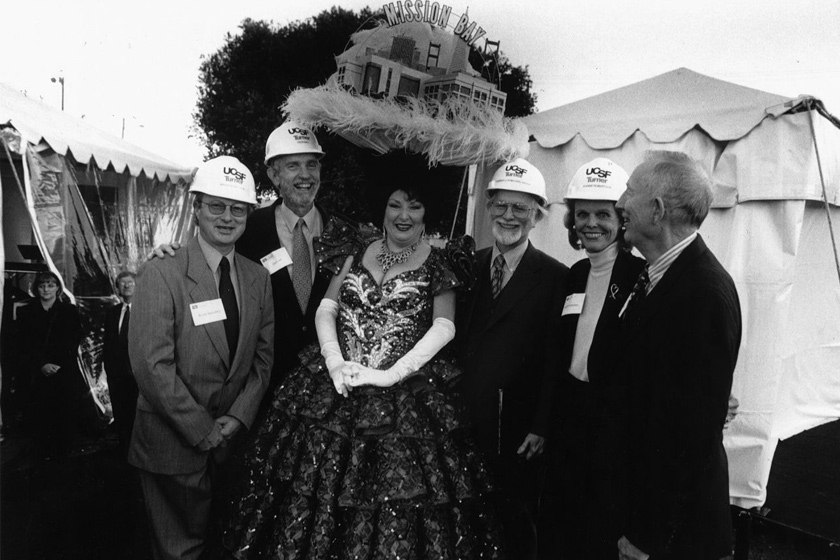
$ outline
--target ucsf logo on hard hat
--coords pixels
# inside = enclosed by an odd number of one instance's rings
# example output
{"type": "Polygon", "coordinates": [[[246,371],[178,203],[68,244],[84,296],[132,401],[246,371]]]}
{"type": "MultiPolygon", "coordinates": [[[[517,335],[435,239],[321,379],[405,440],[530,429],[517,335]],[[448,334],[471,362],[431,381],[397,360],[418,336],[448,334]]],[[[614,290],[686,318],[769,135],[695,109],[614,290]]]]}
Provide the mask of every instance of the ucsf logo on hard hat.
{"type": "Polygon", "coordinates": [[[288,128],[288,133],[293,136],[294,140],[300,142],[309,142],[310,138],[309,134],[310,134],[308,130],[300,128],[288,128]]]}
{"type": "Polygon", "coordinates": [[[520,178],[527,173],[527,170],[517,165],[509,165],[505,167],[506,175],[510,176],[514,176],[520,178]]]}
{"type": "Polygon", "coordinates": [[[245,180],[246,175],[235,168],[229,167],[224,167],[223,170],[225,176],[225,180],[229,182],[234,182],[241,183],[245,180]]]}
{"type": "Polygon", "coordinates": [[[596,175],[601,178],[606,178],[611,175],[611,171],[604,169],[599,168],[601,167],[596,167],[592,168],[588,168],[586,171],[586,175],[596,175]]]}

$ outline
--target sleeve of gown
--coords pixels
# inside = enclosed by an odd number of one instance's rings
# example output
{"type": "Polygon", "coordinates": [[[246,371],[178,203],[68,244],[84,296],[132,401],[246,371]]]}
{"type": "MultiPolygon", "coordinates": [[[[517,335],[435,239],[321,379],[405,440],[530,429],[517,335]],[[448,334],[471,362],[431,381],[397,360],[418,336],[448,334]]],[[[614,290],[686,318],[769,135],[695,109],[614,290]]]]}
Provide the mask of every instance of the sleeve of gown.
{"type": "Polygon", "coordinates": [[[433,253],[437,261],[432,270],[431,291],[435,295],[450,289],[462,289],[467,290],[471,288],[475,282],[477,269],[474,240],[469,236],[462,236],[449,242],[444,249],[434,249],[433,253]]]}
{"type": "Polygon", "coordinates": [[[321,236],[313,240],[314,251],[319,267],[327,270],[334,275],[339,273],[347,257],[352,256],[357,257],[362,253],[369,243],[382,235],[373,226],[364,224],[356,225],[342,218],[335,216],[331,216],[328,221],[321,236]]]}

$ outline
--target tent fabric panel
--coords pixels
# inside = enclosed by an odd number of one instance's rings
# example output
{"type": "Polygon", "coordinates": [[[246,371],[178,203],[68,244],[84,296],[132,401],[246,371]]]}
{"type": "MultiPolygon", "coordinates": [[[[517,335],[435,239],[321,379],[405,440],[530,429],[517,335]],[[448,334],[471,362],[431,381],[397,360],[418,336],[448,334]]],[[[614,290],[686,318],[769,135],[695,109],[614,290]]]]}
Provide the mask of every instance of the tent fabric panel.
{"type": "MultiPolygon", "coordinates": [[[[774,424],[777,436],[782,440],[806,430],[840,417],[840,377],[837,373],[840,362],[840,336],[837,318],[840,314],[840,284],[832,253],[833,249],[824,206],[817,203],[807,203],[803,219],[802,232],[797,254],[790,309],[785,326],[784,347],[780,357],[783,369],[782,384],[775,407],[777,412],[774,424]]],[[[840,209],[830,208],[836,235],[840,219],[840,209]]]]}
{"type": "Polygon", "coordinates": [[[835,205],[840,204],[840,131],[818,113],[805,111],[797,113],[789,113],[774,119],[767,119],[746,136],[738,141],[730,142],[716,165],[714,175],[715,182],[721,185],[737,186],[737,197],[740,202],[756,200],[783,200],[794,199],[819,201],[823,199],[821,179],[811,129],[811,117],[814,121],[814,132],[819,150],[828,201],[835,205]]]}
{"type": "Polygon", "coordinates": [[[717,141],[735,140],[745,135],[768,116],[766,109],[785,103],[789,98],[718,80],[683,68],[676,70],[633,84],[523,118],[530,132],[541,146],[549,148],[565,144],[579,134],[592,149],[606,150],[618,147],[638,129],[654,142],[665,143],[675,141],[693,128],[699,127],[717,141]]]}
{"type": "Polygon", "coordinates": [[[174,182],[191,179],[193,168],[181,166],[98,129],[64,112],[24,95],[8,85],[0,83],[0,124],[8,123],[19,131],[28,143],[38,144],[43,140],[57,153],[65,157],[70,151],[76,161],[87,164],[93,158],[102,170],[111,165],[120,173],[126,169],[134,176],[144,173],[149,177],[164,181],[168,178],[174,182]]]}

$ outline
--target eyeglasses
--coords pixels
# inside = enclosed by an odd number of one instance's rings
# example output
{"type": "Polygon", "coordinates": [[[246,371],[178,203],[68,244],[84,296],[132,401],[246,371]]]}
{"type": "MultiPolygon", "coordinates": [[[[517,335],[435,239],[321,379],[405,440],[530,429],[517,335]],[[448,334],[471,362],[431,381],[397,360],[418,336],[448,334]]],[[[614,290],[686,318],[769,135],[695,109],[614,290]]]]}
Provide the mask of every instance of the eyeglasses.
{"type": "Polygon", "coordinates": [[[489,210],[491,215],[495,217],[504,216],[507,212],[508,208],[512,209],[513,216],[518,219],[524,219],[529,217],[535,208],[515,203],[509,204],[500,202],[496,202],[491,204],[489,210]]]}
{"type": "Polygon", "coordinates": [[[249,207],[242,204],[231,204],[229,205],[216,201],[208,203],[201,200],[200,204],[206,205],[212,215],[220,215],[224,214],[226,209],[230,207],[230,212],[232,216],[238,218],[245,217],[249,211],[249,207]]]}

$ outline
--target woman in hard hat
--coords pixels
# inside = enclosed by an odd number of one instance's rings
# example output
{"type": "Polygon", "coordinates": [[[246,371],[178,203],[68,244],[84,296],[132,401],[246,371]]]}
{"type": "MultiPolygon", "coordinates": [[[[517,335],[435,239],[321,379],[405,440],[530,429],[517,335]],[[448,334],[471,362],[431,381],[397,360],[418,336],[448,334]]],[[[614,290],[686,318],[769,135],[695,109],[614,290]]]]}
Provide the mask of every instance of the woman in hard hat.
{"type": "Polygon", "coordinates": [[[315,323],[321,350],[314,345],[300,353],[302,365],[292,371],[274,394],[268,412],[245,456],[246,471],[227,505],[230,516],[222,530],[223,546],[236,558],[499,558],[501,542],[488,473],[456,412],[455,396],[446,390],[459,371],[437,354],[454,336],[455,289],[470,282],[471,246],[432,247],[423,235],[432,209],[427,185],[438,184],[425,163],[399,156],[378,158],[384,235],[356,235],[347,227],[325,231],[320,241],[319,262],[336,273],[318,310],[315,323]]]}
{"type": "Polygon", "coordinates": [[[562,333],[560,349],[562,367],[553,416],[554,428],[554,451],[551,455],[545,507],[547,518],[543,520],[540,540],[541,558],[587,559],[616,558],[621,506],[616,500],[611,452],[616,448],[602,429],[612,387],[610,346],[621,328],[620,313],[645,263],[643,259],[633,256],[623,236],[622,220],[616,209],[616,202],[627,187],[628,174],[610,159],[598,158],[579,168],[571,180],[565,199],[567,210],[564,220],[570,244],[576,249],[584,249],[587,257],[573,265],[566,280],[565,303],[560,320],[562,333]]]}

